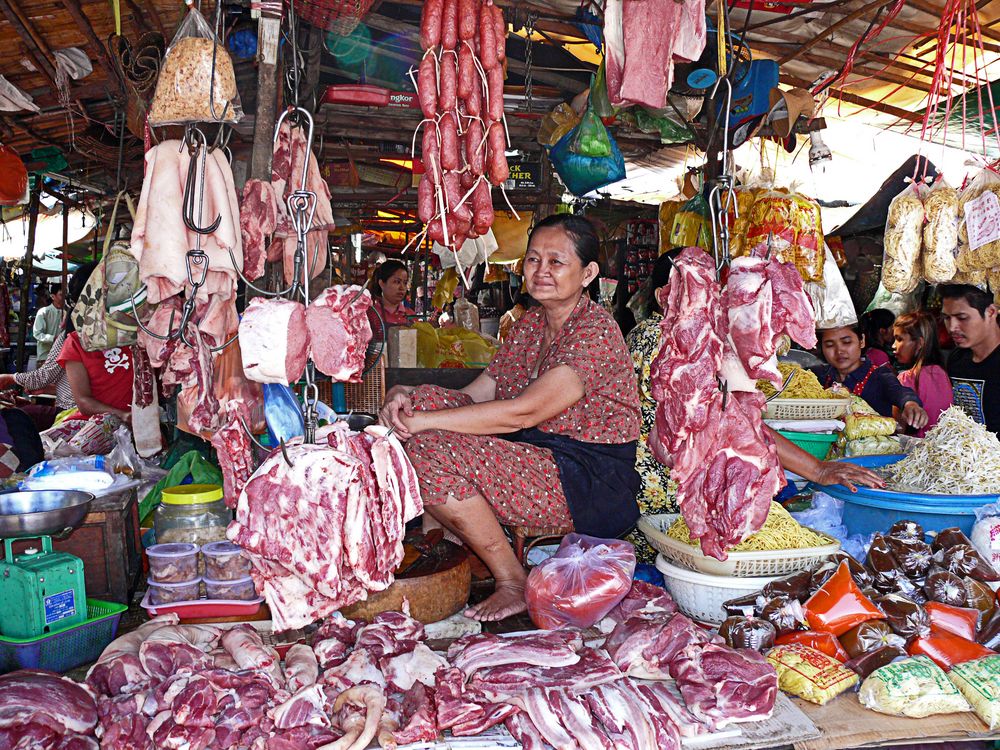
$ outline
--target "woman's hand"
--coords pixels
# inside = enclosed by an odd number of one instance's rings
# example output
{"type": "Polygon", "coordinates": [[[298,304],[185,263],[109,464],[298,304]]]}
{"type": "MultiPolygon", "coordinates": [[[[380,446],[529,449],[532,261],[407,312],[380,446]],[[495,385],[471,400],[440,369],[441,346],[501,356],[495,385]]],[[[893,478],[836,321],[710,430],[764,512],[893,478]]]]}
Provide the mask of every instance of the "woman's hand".
{"type": "Polygon", "coordinates": [[[400,440],[408,440],[412,435],[403,419],[414,417],[413,405],[409,395],[410,389],[404,386],[395,386],[387,394],[382,407],[379,412],[379,422],[384,426],[394,429],[395,433],[400,440]]]}
{"type": "Polygon", "coordinates": [[[927,425],[929,418],[925,410],[916,401],[909,401],[904,406],[901,412],[900,417],[903,423],[914,429],[919,430],[927,425]]]}
{"type": "Polygon", "coordinates": [[[821,462],[815,476],[810,480],[820,485],[831,485],[840,484],[846,486],[853,492],[857,492],[857,485],[881,489],[885,488],[885,481],[876,473],[859,465],[848,462],[827,461],[821,462]]]}

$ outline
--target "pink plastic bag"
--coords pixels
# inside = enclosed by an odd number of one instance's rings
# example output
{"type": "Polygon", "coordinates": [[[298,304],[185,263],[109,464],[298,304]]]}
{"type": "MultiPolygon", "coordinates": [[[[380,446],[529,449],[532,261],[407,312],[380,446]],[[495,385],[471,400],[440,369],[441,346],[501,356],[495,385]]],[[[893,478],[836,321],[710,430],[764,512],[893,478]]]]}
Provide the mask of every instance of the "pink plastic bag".
{"type": "Polygon", "coordinates": [[[532,570],[527,579],[526,598],[530,617],[536,626],[543,629],[554,629],[566,626],[581,628],[589,627],[607,615],[629,592],[636,563],[634,548],[630,543],[613,539],[602,539],[574,533],[564,538],[555,555],[532,570]]]}

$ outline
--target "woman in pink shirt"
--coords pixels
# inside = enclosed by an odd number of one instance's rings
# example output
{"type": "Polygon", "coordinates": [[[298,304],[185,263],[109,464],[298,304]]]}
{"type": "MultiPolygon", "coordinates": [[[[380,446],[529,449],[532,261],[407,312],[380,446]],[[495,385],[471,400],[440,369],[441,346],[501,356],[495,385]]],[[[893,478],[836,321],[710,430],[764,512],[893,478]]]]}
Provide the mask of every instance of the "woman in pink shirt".
{"type": "Polygon", "coordinates": [[[937,327],[933,316],[925,312],[915,312],[899,316],[894,323],[894,353],[901,367],[911,368],[899,373],[898,378],[900,383],[916,391],[922,402],[929,418],[927,425],[916,433],[916,437],[924,437],[927,431],[936,424],[941,413],[953,404],[953,392],[951,382],[943,367],[943,360],[937,337],[937,327]]]}

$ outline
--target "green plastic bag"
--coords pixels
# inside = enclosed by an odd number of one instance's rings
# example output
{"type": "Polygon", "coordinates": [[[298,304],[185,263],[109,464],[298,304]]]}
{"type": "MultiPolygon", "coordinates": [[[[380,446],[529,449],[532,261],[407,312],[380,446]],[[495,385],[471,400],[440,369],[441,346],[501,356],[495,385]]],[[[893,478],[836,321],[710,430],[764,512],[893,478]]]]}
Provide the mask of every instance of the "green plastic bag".
{"type": "Polygon", "coordinates": [[[611,104],[608,96],[606,83],[605,64],[603,59],[592,82],[589,98],[590,105],[595,113],[603,119],[615,116],[617,110],[611,104]]]}
{"type": "Polygon", "coordinates": [[[608,157],[612,152],[610,140],[608,132],[600,118],[594,111],[591,100],[579,124],[576,128],[573,139],[570,145],[570,149],[573,153],[593,158],[608,157]]]}
{"type": "Polygon", "coordinates": [[[189,476],[194,484],[213,484],[221,486],[223,482],[221,471],[211,463],[198,450],[190,450],[182,455],[172,467],[166,476],[154,485],[140,502],[139,509],[139,519],[145,519],[160,503],[163,488],[181,485],[189,476]]]}
{"type": "Polygon", "coordinates": [[[635,108],[636,125],[640,131],[647,133],[659,133],[661,143],[669,145],[689,142],[693,139],[693,135],[687,127],[669,116],[662,114],[656,110],[650,110],[640,106],[635,108]]]}

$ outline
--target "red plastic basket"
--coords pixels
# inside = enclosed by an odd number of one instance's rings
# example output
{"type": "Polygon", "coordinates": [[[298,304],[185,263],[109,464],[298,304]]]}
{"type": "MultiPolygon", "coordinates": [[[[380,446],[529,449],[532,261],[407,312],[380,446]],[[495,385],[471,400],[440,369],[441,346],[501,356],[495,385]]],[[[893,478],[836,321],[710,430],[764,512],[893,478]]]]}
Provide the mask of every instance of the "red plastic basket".
{"type": "Polygon", "coordinates": [[[294,7],[296,14],[313,25],[325,29],[334,34],[341,36],[346,36],[354,30],[362,18],[372,7],[374,0],[295,0],[294,7]]]}

